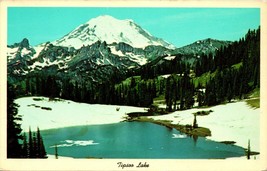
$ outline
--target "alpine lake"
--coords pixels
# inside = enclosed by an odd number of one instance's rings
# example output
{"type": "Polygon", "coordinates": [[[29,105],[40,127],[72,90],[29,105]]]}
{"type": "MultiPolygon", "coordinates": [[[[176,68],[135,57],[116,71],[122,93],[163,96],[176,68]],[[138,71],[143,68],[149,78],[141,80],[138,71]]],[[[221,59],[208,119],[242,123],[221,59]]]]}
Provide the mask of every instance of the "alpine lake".
{"type": "Polygon", "coordinates": [[[87,158],[112,159],[116,158],[139,159],[223,159],[233,157],[245,156],[245,150],[244,148],[229,144],[225,144],[209,140],[207,138],[194,136],[189,136],[181,133],[175,129],[171,129],[166,127],[151,123],[145,122],[120,122],[120,123],[100,125],[79,126],[45,130],[41,131],[43,138],[47,154],[51,155],[55,155],[56,151],[59,156],[63,156],[75,158],[87,158]]]}

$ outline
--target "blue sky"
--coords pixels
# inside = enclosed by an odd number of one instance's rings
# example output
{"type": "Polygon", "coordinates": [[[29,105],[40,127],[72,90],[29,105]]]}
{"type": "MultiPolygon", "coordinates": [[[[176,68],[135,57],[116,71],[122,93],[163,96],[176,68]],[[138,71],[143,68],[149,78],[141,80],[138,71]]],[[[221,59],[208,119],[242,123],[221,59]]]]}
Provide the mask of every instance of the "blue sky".
{"type": "Polygon", "coordinates": [[[119,19],[132,19],[136,23],[156,37],[162,38],[178,47],[180,47],[194,42],[197,40],[208,38],[212,38],[222,40],[237,40],[245,35],[248,29],[256,29],[260,24],[260,8],[103,8],[84,8],[78,7],[74,8],[52,7],[8,7],[8,45],[21,41],[24,38],[28,38],[31,45],[36,45],[41,43],[58,39],[71,31],[78,26],[99,15],[110,15],[119,19]]]}

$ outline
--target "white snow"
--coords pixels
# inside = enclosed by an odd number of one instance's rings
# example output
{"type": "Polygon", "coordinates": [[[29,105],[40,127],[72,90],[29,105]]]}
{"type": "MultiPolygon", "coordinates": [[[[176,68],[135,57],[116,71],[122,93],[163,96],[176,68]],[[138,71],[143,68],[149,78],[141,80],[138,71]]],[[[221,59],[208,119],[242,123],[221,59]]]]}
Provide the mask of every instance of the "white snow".
{"type": "Polygon", "coordinates": [[[110,46],[111,53],[118,56],[126,56],[122,53],[123,52],[119,50],[118,52],[114,46],[110,46]]]}
{"type": "Polygon", "coordinates": [[[102,65],[104,63],[103,59],[101,59],[97,58],[96,63],[98,65],[102,65]]]}
{"type": "MultiPolygon", "coordinates": [[[[60,141],[64,144],[58,144],[57,147],[63,147],[78,146],[83,146],[96,145],[100,143],[97,143],[92,140],[66,140],[64,141],[60,141]]],[[[55,148],[54,144],[53,146],[50,146],[50,148],[55,148]]]]}
{"type": "Polygon", "coordinates": [[[120,57],[124,57],[123,56],[129,57],[129,59],[141,65],[143,65],[147,63],[147,60],[144,56],[140,55],[134,55],[136,54],[129,52],[124,53],[126,54],[121,53],[123,52],[119,50],[119,51],[116,50],[114,46],[110,46],[111,53],[116,55],[120,57]]]}
{"type": "Polygon", "coordinates": [[[67,100],[61,101],[49,101],[48,98],[44,98],[44,100],[40,101],[35,101],[32,99],[36,97],[24,97],[16,100],[15,102],[21,106],[18,108],[18,112],[22,117],[23,121],[21,127],[24,131],[28,131],[29,127],[34,128],[38,127],[42,130],[54,128],[83,125],[92,125],[103,124],[116,123],[124,120],[124,117],[127,117],[126,113],[133,112],[144,112],[144,108],[127,106],[107,105],[93,104],[79,103],[67,100]],[[53,110],[45,110],[40,108],[43,107],[49,107],[53,110]],[[118,106],[120,109],[118,112],[116,109],[118,106]]]}
{"type": "Polygon", "coordinates": [[[30,66],[29,67],[31,70],[32,71],[37,67],[43,68],[48,66],[57,65],[58,65],[59,69],[68,68],[67,62],[64,62],[70,60],[69,58],[71,57],[67,57],[67,58],[64,59],[66,60],[56,60],[52,62],[48,59],[47,58],[43,58],[44,62],[41,62],[37,61],[30,66]],[[63,66],[59,65],[62,64],[63,64],[63,66]]]}
{"type": "Polygon", "coordinates": [[[35,46],[34,48],[36,52],[33,56],[32,59],[34,59],[38,57],[40,53],[45,47],[45,46],[41,44],[42,45],[35,46]]]}
{"type": "Polygon", "coordinates": [[[144,56],[140,55],[136,55],[132,53],[128,52],[125,54],[129,57],[130,57],[131,60],[141,65],[143,65],[147,63],[148,62],[146,58],[144,56]]]}
{"type": "Polygon", "coordinates": [[[176,56],[168,56],[163,59],[169,60],[171,60],[175,59],[176,56]]]}
{"type": "Polygon", "coordinates": [[[166,75],[161,75],[161,77],[166,78],[167,78],[171,75],[169,74],[164,74],[166,75]]]}
{"type": "Polygon", "coordinates": [[[9,48],[8,46],[7,50],[7,54],[8,60],[9,61],[15,58],[16,55],[19,48],[18,47],[14,48],[9,48]]]}
{"type": "Polygon", "coordinates": [[[224,105],[220,105],[208,108],[184,110],[185,111],[177,111],[167,115],[157,116],[152,116],[149,118],[164,120],[171,120],[173,124],[180,124],[184,125],[188,124],[192,125],[194,117],[193,113],[200,111],[212,110],[211,114],[204,116],[197,116],[197,122],[200,127],[205,127],[211,129],[211,137],[206,138],[216,141],[235,141],[237,145],[242,147],[247,148],[248,144],[248,140],[250,140],[251,150],[259,152],[260,150],[260,109],[253,109],[248,106],[244,100],[240,102],[229,103],[224,105]]]}
{"type": "MultiPolygon", "coordinates": [[[[170,74],[164,74],[166,75],[161,75],[161,77],[166,78],[170,77],[172,75],[170,74]]],[[[178,76],[183,76],[183,74],[175,74],[178,76]]]]}
{"type": "Polygon", "coordinates": [[[22,57],[29,54],[30,53],[32,52],[26,48],[23,48],[21,51],[21,55],[22,57]]]}
{"type": "Polygon", "coordinates": [[[188,137],[184,134],[173,134],[173,137],[171,138],[185,138],[188,137]]]}
{"type": "MultiPolygon", "coordinates": [[[[71,46],[77,49],[81,48],[84,45],[90,45],[94,43],[99,40],[103,42],[104,41],[109,44],[116,42],[123,42],[128,44],[134,47],[142,48],[151,45],[163,45],[163,43],[154,39],[151,34],[144,30],[140,28],[140,27],[130,20],[120,20],[107,15],[104,15],[97,17],[90,20],[86,23],[79,26],[67,35],[61,39],[51,42],[56,45],[71,47],[71,46]]],[[[169,48],[174,48],[174,46],[169,43],[169,48]]]]}

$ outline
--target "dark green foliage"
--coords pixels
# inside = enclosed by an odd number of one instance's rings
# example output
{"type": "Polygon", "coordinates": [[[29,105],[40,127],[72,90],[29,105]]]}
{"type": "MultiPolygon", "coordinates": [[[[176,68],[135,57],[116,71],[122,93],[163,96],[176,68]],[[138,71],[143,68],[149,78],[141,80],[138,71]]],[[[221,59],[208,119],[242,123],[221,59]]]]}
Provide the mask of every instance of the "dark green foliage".
{"type": "Polygon", "coordinates": [[[58,149],[56,144],[55,147],[55,159],[58,159],[58,149]]]}
{"type": "Polygon", "coordinates": [[[28,146],[27,137],[26,138],[26,133],[23,134],[23,139],[22,152],[22,156],[20,157],[24,158],[28,158],[29,153],[28,152],[28,148],[29,150],[28,146]]]}
{"type": "Polygon", "coordinates": [[[250,140],[248,140],[248,143],[247,156],[248,161],[250,158],[251,153],[250,155],[251,152],[250,145],[250,140]]]}
{"type": "Polygon", "coordinates": [[[260,87],[260,79],[259,75],[260,71],[260,28],[256,31],[251,31],[249,30],[245,38],[228,46],[227,48],[220,49],[216,54],[214,58],[215,64],[217,70],[216,74],[214,78],[210,78],[206,85],[205,102],[206,105],[215,105],[226,101],[230,102],[232,98],[244,99],[248,93],[254,89],[260,87]],[[232,68],[233,64],[237,64],[239,63],[243,64],[238,68],[232,68]]]}
{"type": "Polygon", "coordinates": [[[198,128],[197,119],[196,118],[196,114],[194,114],[193,127],[194,128],[198,128]]]}
{"type": "Polygon", "coordinates": [[[34,158],[35,156],[34,151],[34,147],[32,135],[31,128],[29,128],[29,137],[28,144],[29,142],[28,146],[29,150],[28,148],[29,154],[29,158],[34,158]]]}
{"type": "Polygon", "coordinates": [[[25,144],[24,147],[28,147],[28,149],[26,150],[24,150],[28,152],[28,157],[25,158],[47,158],[45,148],[43,142],[42,136],[41,136],[39,128],[37,128],[37,132],[32,132],[30,128],[29,130],[28,137],[29,135],[28,145],[25,141],[26,146],[25,144]]]}
{"type": "Polygon", "coordinates": [[[8,83],[7,86],[7,158],[20,158],[21,156],[22,147],[20,143],[19,144],[19,140],[22,140],[20,124],[19,124],[16,122],[21,120],[21,117],[16,113],[18,112],[17,109],[18,105],[14,103],[15,95],[15,90],[13,86],[8,83]]]}
{"type": "Polygon", "coordinates": [[[37,128],[37,158],[47,158],[45,148],[43,142],[42,136],[41,136],[39,128],[37,128]]]}
{"type": "Polygon", "coordinates": [[[188,73],[184,73],[182,76],[172,75],[171,76],[167,78],[166,83],[165,95],[166,103],[166,108],[168,112],[179,109],[181,110],[186,109],[193,107],[194,103],[194,94],[195,92],[193,82],[190,81],[190,78],[188,73]],[[178,102],[180,102],[180,105],[178,105],[178,102]]]}

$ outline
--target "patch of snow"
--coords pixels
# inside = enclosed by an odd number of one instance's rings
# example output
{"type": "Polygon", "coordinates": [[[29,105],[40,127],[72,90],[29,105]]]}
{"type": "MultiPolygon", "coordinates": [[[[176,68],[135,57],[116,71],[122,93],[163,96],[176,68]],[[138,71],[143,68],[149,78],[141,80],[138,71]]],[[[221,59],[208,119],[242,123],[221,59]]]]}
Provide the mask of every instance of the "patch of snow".
{"type": "Polygon", "coordinates": [[[68,62],[73,58],[71,56],[67,56],[65,59],[66,62],[68,62]]]}
{"type": "Polygon", "coordinates": [[[9,61],[15,58],[18,50],[19,48],[18,47],[14,48],[9,48],[8,46],[7,51],[7,56],[9,61]]]}
{"type": "Polygon", "coordinates": [[[60,63],[59,61],[58,66],[58,68],[61,69],[67,69],[68,67],[67,63],[61,61],[60,63]],[[64,65],[62,67],[60,64],[61,63],[64,65]]]}
{"type": "MultiPolygon", "coordinates": [[[[23,116],[22,117],[21,127],[24,131],[28,131],[29,127],[36,128],[37,126],[42,130],[54,128],[58,128],[72,126],[87,125],[108,124],[113,123],[117,123],[123,121],[126,116],[126,113],[133,112],[144,112],[144,108],[127,106],[107,105],[93,104],[79,103],[68,100],[58,101],[51,101],[47,98],[43,97],[44,100],[40,101],[34,101],[33,98],[35,97],[25,97],[14,100],[19,106],[18,110],[18,114],[23,116]],[[32,106],[27,106],[33,104],[43,107],[49,107],[53,110],[46,110],[32,106]],[[118,111],[115,109],[119,107],[121,109],[118,111]]],[[[42,98],[41,96],[37,98],[42,98]]]]}
{"type": "Polygon", "coordinates": [[[14,71],[13,69],[13,74],[20,74],[21,71],[17,69],[15,69],[14,71]]]}
{"type": "Polygon", "coordinates": [[[129,66],[128,69],[136,68],[135,67],[135,66],[129,66]]]}
{"type": "Polygon", "coordinates": [[[41,44],[42,45],[35,46],[34,48],[36,53],[33,55],[32,59],[36,59],[39,55],[41,51],[45,48],[45,46],[41,44]]]}
{"type": "Polygon", "coordinates": [[[161,75],[161,77],[166,78],[167,78],[171,75],[169,74],[164,74],[166,75],[161,75]]]}
{"type": "Polygon", "coordinates": [[[198,111],[209,110],[213,110],[209,115],[203,116],[197,116],[197,122],[199,126],[209,128],[211,131],[211,136],[206,138],[219,142],[222,141],[235,141],[237,145],[242,147],[247,148],[248,144],[248,140],[250,140],[251,150],[254,151],[260,152],[260,109],[253,109],[248,106],[245,101],[240,101],[242,102],[237,102],[225,104],[203,109],[192,109],[181,111],[177,111],[167,115],[159,116],[152,116],[148,118],[164,120],[171,120],[173,124],[180,124],[184,125],[188,124],[192,125],[194,117],[193,113],[198,111]]]}
{"type": "Polygon", "coordinates": [[[118,52],[114,46],[110,46],[111,53],[118,56],[126,56],[122,53],[123,52],[119,50],[118,52]]]}
{"type": "Polygon", "coordinates": [[[47,62],[48,64],[49,61],[45,58],[44,57],[44,62],[42,63],[38,61],[37,61],[34,63],[32,63],[34,64],[28,67],[31,69],[32,72],[36,67],[41,67],[42,68],[46,66],[48,66],[47,62]]]}
{"type": "Polygon", "coordinates": [[[100,60],[99,57],[96,61],[97,66],[98,65],[102,65],[103,64],[103,60],[100,60]]]}
{"type": "Polygon", "coordinates": [[[172,60],[175,59],[176,56],[166,56],[168,57],[164,57],[164,59],[168,60],[172,60]]]}
{"type": "Polygon", "coordinates": [[[48,67],[46,66],[58,65],[59,70],[60,69],[64,69],[68,68],[67,62],[64,62],[71,59],[70,58],[66,58],[65,61],[63,60],[56,60],[52,62],[48,59],[47,58],[43,58],[44,62],[41,62],[37,61],[30,66],[29,67],[31,70],[32,71],[36,69],[36,67],[41,68],[48,67]],[[63,66],[62,66],[59,64],[63,64],[63,66]]]}
{"type": "Polygon", "coordinates": [[[188,136],[184,134],[173,134],[173,137],[171,138],[186,138],[188,136]]]}
{"type": "MultiPolygon", "coordinates": [[[[170,77],[172,75],[170,74],[164,74],[166,75],[161,75],[161,77],[166,78],[170,77]]],[[[178,76],[183,76],[183,74],[175,74],[178,76]]]]}
{"type": "Polygon", "coordinates": [[[131,60],[141,65],[143,65],[147,63],[148,62],[146,58],[144,56],[140,55],[136,55],[130,52],[127,52],[126,55],[130,57],[131,60]]]}
{"type": "MultiPolygon", "coordinates": [[[[57,147],[70,147],[75,145],[76,146],[83,146],[96,145],[100,143],[96,143],[92,140],[66,140],[62,142],[64,143],[62,144],[58,144],[57,147]]],[[[50,148],[55,148],[54,144],[53,146],[50,146],[50,148]]]]}
{"type": "Polygon", "coordinates": [[[22,57],[31,53],[31,51],[25,48],[24,47],[21,51],[21,55],[22,57]]]}

